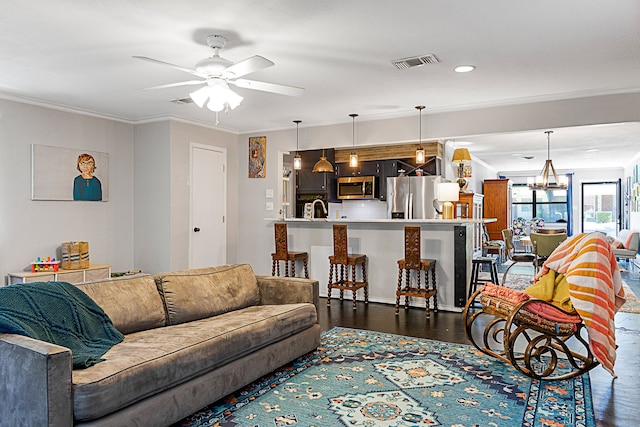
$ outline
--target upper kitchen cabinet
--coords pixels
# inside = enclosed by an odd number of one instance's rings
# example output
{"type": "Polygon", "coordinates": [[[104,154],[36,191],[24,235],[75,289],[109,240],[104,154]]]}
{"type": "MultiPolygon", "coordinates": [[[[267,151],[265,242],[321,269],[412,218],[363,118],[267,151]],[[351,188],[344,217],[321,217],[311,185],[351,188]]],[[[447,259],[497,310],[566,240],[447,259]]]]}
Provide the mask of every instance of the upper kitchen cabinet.
{"type": "Polygon", "coordinates": [[[360,161],[357,167],[350,167],[348,163],[338,163],[334,166],[338,177],[359,176],[374,176],[379,177],[383,172],[384,166],[384,162],[380,161],[360,161]]]}
{"type": "MultiPolygon", "coordinates": [[[[302,160],[302,169],[296,171],[296,187],[297,193],[327,193],[329,200],[332,200],[331,193],[333,192],[335,197],[335,173],[316,173],[312,172],[313,167],[323,154],[323,149],[318,150],[308,150],[299,152],[302,160]]],[[[334,149],[324,149],[324,155],[327,160],[335,166],[335,158],[334,149]]]]}

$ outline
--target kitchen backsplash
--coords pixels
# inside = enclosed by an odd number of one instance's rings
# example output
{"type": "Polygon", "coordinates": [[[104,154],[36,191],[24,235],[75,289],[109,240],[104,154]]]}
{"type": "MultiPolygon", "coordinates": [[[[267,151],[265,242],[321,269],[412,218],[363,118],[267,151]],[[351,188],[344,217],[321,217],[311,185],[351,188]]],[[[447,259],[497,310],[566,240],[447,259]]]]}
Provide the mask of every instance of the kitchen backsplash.
{"type": "Polygon", "coordinates": [[[328,219],[339,219],[345,217],[348,219],[387,219],[387,202],[376,200],[343,200],[342,203],[329,203],[328,212],[328,219]]]}

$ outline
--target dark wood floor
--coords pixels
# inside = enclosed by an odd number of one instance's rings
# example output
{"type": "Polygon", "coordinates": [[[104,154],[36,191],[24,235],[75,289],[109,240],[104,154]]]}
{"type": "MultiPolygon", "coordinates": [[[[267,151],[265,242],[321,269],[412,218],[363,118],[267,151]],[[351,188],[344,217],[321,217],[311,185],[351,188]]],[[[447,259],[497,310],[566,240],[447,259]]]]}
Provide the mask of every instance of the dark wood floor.
{"type": "MultiPolygon", "coordinates": [[[[393,305],[374,303],[365,304],[358,301],[356,310],[352,309],[350,292],[346,292],[344,302],[334,299],[327,307],[325,298],[321,298],[320,320],[321,328],[325,331],[337,326],[377,331],[402,335],[432,339],[456,343],[470,344],[465,335],[461,319],[461,314],[441,311],[436,314],[432,313],[430,319],[426,319],[424,310],[419,308],[401,309],[399,316],[395,315],[393,305]]],[[[614,380],[609,373],[599,366],[590,372],[594,406],[598,426],[626,426],[637,425],[640,415],[640,314],[618,313],[616,317],[616,335],[618,347],[617,358],[615,369],[619,377],[614,380]]],[[[623,279],[637,289],[640,283],[639,274],[635,273],[623,273],[623,279]]]]}

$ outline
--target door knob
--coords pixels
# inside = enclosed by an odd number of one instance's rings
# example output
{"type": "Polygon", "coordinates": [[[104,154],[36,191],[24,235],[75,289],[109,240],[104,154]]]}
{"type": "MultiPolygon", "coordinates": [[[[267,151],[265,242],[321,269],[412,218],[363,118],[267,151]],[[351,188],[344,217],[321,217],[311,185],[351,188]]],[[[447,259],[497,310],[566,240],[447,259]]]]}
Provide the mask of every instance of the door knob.
{"type": "Polygon", "coordinates": [[[198,227],[196,227],[192,230],[195,232],[199,232],[200,230],[200,228],[198,227]]]}

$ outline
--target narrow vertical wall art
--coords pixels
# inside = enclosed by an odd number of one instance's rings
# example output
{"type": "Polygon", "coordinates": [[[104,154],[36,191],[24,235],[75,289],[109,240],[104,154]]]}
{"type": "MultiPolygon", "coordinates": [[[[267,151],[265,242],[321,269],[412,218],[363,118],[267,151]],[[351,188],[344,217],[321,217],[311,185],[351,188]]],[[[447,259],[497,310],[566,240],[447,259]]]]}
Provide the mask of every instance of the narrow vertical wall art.
{"type": "Polygon", "coordinates": [[[249,137],[249,165],[248,178],[266,178],[266,136],[261,136],[259,137],[249,137]]]}

